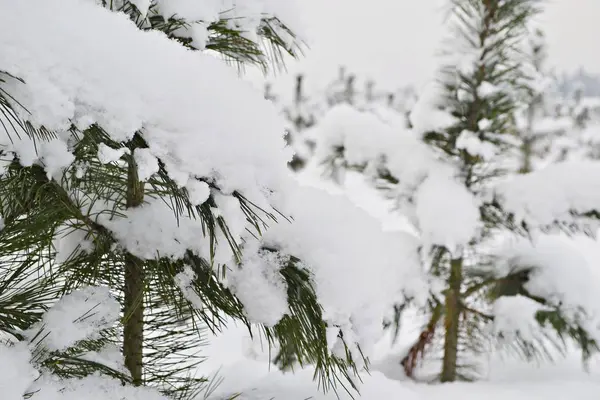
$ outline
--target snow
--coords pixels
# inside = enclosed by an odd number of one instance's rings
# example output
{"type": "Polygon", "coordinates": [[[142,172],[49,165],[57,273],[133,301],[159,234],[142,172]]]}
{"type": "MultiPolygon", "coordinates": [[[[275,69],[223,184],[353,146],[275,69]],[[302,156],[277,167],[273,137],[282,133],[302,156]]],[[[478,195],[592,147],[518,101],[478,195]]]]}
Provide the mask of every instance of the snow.
{"type": "Polygon", "coordinates": [[[133,153],[138,173],[138,179],[141,181],[145,181],[149,179],[153,175],[159,171],[159,166],[158,159],[153,155],[149,149],[143,148],[137,148],[133,153]]]}
{"type": "Polygon", "coordinates": [[[491,127],[492,123],[493,122],[488,119],[481,119],[478,123],[479,130],[486,131],[491,127]]]}
{"type": "MultiPolygon", "coordinates": [[[[260,0],[155,0],[137,0],[144,3],[142,10],[147,9],[148,3],[154,3],[158,12],[168,18],[173,17],[181,18],[188,22],[189,26],[182,29],[188,32],[201,50],[205,47],[201,45],[208,39],[207,27],[212,23],[225,19],[231,25],[235,26],[245,37],[258,43],[256,32],[259,28],[263,18],[275,17],[282,21],[296,34],[304,37],[305,33],[303,21],[299,17],[294,1],[260,0]]],[[[277,30],[278,34],[282,35],[284,40],[292,41],[292,38],[286,37],[284,30],[277,30]]]]}
{"type": "Polygon", "coordinates": [[[21,400],[32,382],[37,378],[39,374],[31,364],[30,361],[31,356],[26,343],[20,343],[12,346],[1,342],[0,347],[0,388],[3,398],[10,400],[21,400]]]}
{"type": "MultiPolygon", "coordinates": [[[[504,359],[492,354],[490,362],[489,376],[480,382],[459,383],[430,385],[390,377],[380,359],[373,360],[371,372],[361,374],[362,383],[359,382],[360,396],[354,394],[354,398],[368,400],[393,399],[397,398],[411,400],[477,400],[483,398],[494,400],[501,400],[509,397],[516,400],[577,398],[585,400],[595,400],[600,389],[600,359],[592,360],[589,374],[582,370],[579,359],[575,356],[552,363],[537,365],[510,358],[504,359]]],[[[268,357],[259,361],[246,358],[240,344],[247,334],[242,327],[225,332],[225,337],[217,337],[211,340],[207,352],[217,355],[223,354],[224,364],[204,365],[206,373],[219,368],[219,374],[223,381],[209,400],[216,400],[235,393],[241,393],[239,398],[244,400],[281,399],[300,400],[304,399],[325,400],[348,400],[352,398],[341,389],[336,393],[332,392],[324,394],[318,390],[312,379],[313,375],[311,369],[299,369],[292,373],[283,373],[275,369],[267,363],[268,357]]],[[[390,355],[389,336],[377,344],[383,349],[381,355],[390,355]]],[[[399,355],[389,359],[391,369],[398,370],[399,355]]],[[[263,355],[268,350],[263,348],[263,355]]]]}
{"type": "Polygon", "coordinates": [[[423,90],[419,93],[419,97],[416,103],[413,107],[410,116],[410,121],[415,131],[419,134],[423,134],[434,131],[441,131],[451,126],[457,122],[455,118],[449,113],[439,108],[439,103],[443,96],[443,89],[440,84],[432,82],[426,85],[423,90]]]}
{"type": "Polygon", "coordinates": [[[444,246],[454,253],[458,252],[468,244],[476,235],[481,227],[478,201],[470,191],[451,178],[439,173],[434,173],[427,178],[415,193],[416,213],[423,243],[444,246]],[[443,192],[443,198],[439,197],[443,192]]]}
{"type": "MultiPolygon", "coordinates": [[[[311,273],[327,325],[340,326],[348,343],[357,343],[366,356],[376,355],[378,341],[386,338],[382,323],[392,306],[413,297],[418,305],[425,304],[431,288],[419,257],[420,245],[439,244],[458,254],[480,232],[479,200],[457,180],[455,167],[440,161],[436,153],[419,141],[422,133],[445,130],[457,121],[438,106],[440,88],[432,84],[426,88],[410,115],[414,130],[401,129],[399,121],[376,112],[359,112],[343,104],[332,109],[308,135],[317,139],[317,161],[325,161],[334,147],[343,149],[343,160],[354,167],[363,167],[370,178],[383,167],[399,180],[395,194],[419,232],[415,236],[407,226],[383,233],[379,221],[344,196],[295,184],[284,167],[291,153],[285,149],[282,134],[286,124],[274,108],[221,61],[202,53],[189,51],[157,32],[141,32],[123,15],[112,13],[87,0],[0,0],[0,69],[24,79],[25,85],[12,80],[2,86],[29,111],[16,107],[24,119],[57,131],[57,138],[36,145],[32,140],[0,137],[0,144],[25,165],[42,164],[49,178],[58,181],[74,162],[72,124],[82,129],[98,123],[117,144],[138,134],[149,146],[133,151],[140,180],[150,180],[159,170],[159,158],[171,178],[188,192],[192,205],[202,205],[211,197],[215,202],[214,215],[223,217],[243,254],[233,256],[222,233],[214,258],[202,222],[185,215],[176,220],[170,207],[159,199],[149,199],[143,206],[125,211],[121,219],[99,214],[96,220],[114,232],[122,247],[140,258],[180,257],[188,250],[229,268],[225,284],[240,298],[251,321],[273,326],[289,311],[286,288],[279,272],[292,255],[311,273]],[[265,226],[264,236],[256,240],[247,232],[250,226],[233,191],[239,192],[266,209],[271,204],[292,218],[265,226]],[[261,246],[277,249],[278,253],[268,253],[261,246]]],[[[493,192],[506,210],[535,228],[573,219],[571,212],[588,213],[600,203],[600,166],[591,163],[564,163],[499,183],[493,192]]],[[[509,248],[501,256],[512,262],[536,267],[526,288],[562,307],[590,330],[598,329],[597,275],[592,265],[561,241],[544,240],[509,248]]],[[[584,400],[600,390],[597,376],[539,382],[486,382],[470,385],[427,386],[392,380],[376,369],[360,386],[364,399],[394,398],[419,399],[538,397],[574,396],[584,400]]],[[[20,399],[27,390],[40,400],[164,398],[150,389],[122,386],[119,382],[96,376],[66,381],[44,375],[34,383],[38,373],[26,344],[0,345],[0,387],[9,400],[20,399]]],[[[38,331],[49,332],[38,342],[48,350],[63,350],[114,325],[120,310],[106,288],[84,288],[61,299],[27,334],[31,340],[38,331]]],[[[247,1],[135,0],[135,4],[145,16],[152,3],[164,13],[180,16],[189,21],[204,20],[186,27],[200,49],[207,41],[206,23],[219,18],[219,13],[235,3],[235,9],[225,14],[252,40],[265,13],[294,21],[294,14],[282,0],[247,1]]],[[[295,398],[333,399],[334,394],[318,395],[309,369],[294,374],[266,373],[266,365],[245,360],[226,371],[228,392],[242,390],[241,399],[295,398]]],[[[494,303],[495,328],[498,332],[531,336],[530,323],[538,305],[522,297],[503,298],[494,303]]],[[[58,263],[91,244],[81,230],[55,237],[58,263]]],[[[456,146],[489,161],[498,150],[477,138],[474,132],[463,132],[456,146]]],[[[195,275],[187,266],[174,280],[187,300],[202,310],[202,298],[190,288],[195,275]]],[[[117,163],[129,150],[100,144],[97,159],[102,163],[117,163]]],[[[121,364],[114,347],[84,356],[117,367],[121,364]]],[[[113,206],[111,198],[104,202],[82,204],[94,213],[113,206]]],[[[484,81],[478,92],[481,97],[493,96],[499,89],[484,81]]],[[[335,353],[340,344],[333,328],[327,332],[329,349],[335,353]]],[[[492,125],[485,119],[478,126],[485,131],[492,125]]],[[[389,214],[382,212],[376,217],[387,220],[389,214]]]]}
{"type": "MultiPolygon", "coordinates": [[[[285,166],[290,154],[284,147],[283,134],[285,125],[273,106],[223,62],[209,55],[190,51],[158,32],[142,32],[122,14],[117,14],[84,0],[2,2],[0,52],[0,69],[22,78],[26,83],[11,82],[6,88],[31,114],[20,110],[22,118],[60,132],[50,149],[57,158],[39,157],[53,178],[73,161],[68,156],[75,138],[67,131],[73,121],[79,121],[80,129],[96,123],[117,143],[141,136],[149,147],[133,151],[141,180],[150,179],[157,171],[159,158],[164,164],[168,174],[179,185],[187,188],[194,203],[201,204],[211,195],[234,240],[243,247],[241,268],[229,274],[227,283],[243,302],[249,315],[268,325],[274,325],[287,310],[285,285],[278,281],[279,262],[259,254],[259,244],[249,232],[251,228],[237,198],[230,195],[235,190],[267,210],[272,203],[284,214],[294,218],[293,224],[283,220],[267,229],[260,242],[299,258],[313,274],[328,322],[339,325],[365,347],[381,332],[381,319],[392,302],[403,298],[403,277],[419,274],[416,245],[409,235],[382,234],[377,221],[359,212],[345,200],[314,190],[297,188],[285,166]],[[196,180],[208,181],[218,189],[211,193],[207,184],[196,180]],[[39,34],[39,25],[48,27],[43,36],[39,34]],[[372,285],[363,286],[367,279],[375,280],[372,285]],[[67,8],[69,13],[55,12],[67,8]]],[[[176,219],[166,201],[152,197],[139,207],[121,211],[121,218],[103,212],[116,206],[111,198],[90,200],[94,193],[75,192],[70,195],[81,204],[84,212],[112,231],[122,247],[142,259],[152,259],[157,256],[181,258],[188,249],[218,265],[235,265],[238,261],[231,251],[223,234],[219,232],[214,257],[202,221],[183,215],[176,219]]],[[[19,158],[37,162],[32,142],[19,147],[6,138],[2,143],[19,158]]],[[[261,4],[283,10],[278,1],[260,3],[244,2],[236,12],[249,14],[246,23],[263,11],[261,4]]],[[[100,145],[98,156],[101,163],[117,162],[127,151],[100,145]]],[[[192,2],[170,3],[184,17],[196,18],[193,12],[212,12],[212,7],[183,9],[192,2]]]]}
{"type": "Polygon", "coordinates": [[[42,143],[38,152],[38,156],[40,161],[44,167],[49,178],[60,179],[64,171],[75,159],[75,158],[68,149],[67,144],[59,140],[53,140],[42,143]]]}
{"type": "Polygon", "coordinates": [[[183,270],[174,277],[174,281],[179,288],[186,299],[198,310],[203,310],[204,306],[203,301],[193,288],[192,284],[196,278],[196,275],[190,266],[186,265],[183,270]]]}
{"type": "MultiPolygon", "coordinates": [[[[498,276],[502,276],[512,271],[518,271],[525,268],[533,268],[525,287],[531,294],[546,299],[549,305],[559,307],[564,315],[572,321],[583,325],[592,337],[600,339],[600,308],[597,289],[600,284],[600,274],[598,270],[598,242],[584,236],[571,237],[555,234],[557,235],[540,235],[531,241],[525,238],[508,237],[497,250],[497,254],[503,261],[498,263],[498,276]]],[[[523,312],[528,312],[527,305],[521,304],[523,312]]]]}
{"type": "MultiPolygon", "coordinates": [[[[3,400],[21,400],[25,398],[40,400],[74,400],[83,398],[93,400],[111,400],[117,398],[127,400],[168,400],[154,389],[124,385],[118,380],[112,378],[93,375],[80,379],[62,379],[51,375],[36,363],[43,361],[44,353],[37,351],[40,345],[51,351],[68,349],[80,340],[96,338],[102,330],[113,327],[119,317],[120,309],[118,303],[110,297],[108,288],[86,287],[63,297],[46,312],[41,323],[33,327],[27,335],[29,341],[0,343],[0,385],[3,400]],[[40,328],[41,334],[36,336],[40,328]]],[[[114,366],[118,370],[123,370],[124,366],[115,349],[111,346],[96,353],[83,354],[83,358],[96,361],[101,360],[108,366],[114,366]]]]}
{"type": "MultiPolygon", "coordinates": [[[[485,161],[489,161],[495,156],[498,151],[496,147],[491,143],[486,141],[482,141],[475,133],[465,130],[459,136],[456,141],[456,149],[463,149],[473,156],[479,156],[485,161]]],[[[485,130],[481,127],[480,123],[480,129],[485,130]]]]}
{"type": "Polygon", "coordinates": [[[477,91],[478,95],[483,98],[487,98],[492,97],[492,96],[500,91],[500,88],[497,87],[489,82],[485,81],[478,86],[477,91]]]}
{"type": "Polygon", "coordinates": [[[51,351],[64,351],[76,344],[80,340],[97,338],[96,334],[113,326],[119,317],[120,307],[118,302],[110,296],[109,288],[104,287],[86,287],[75,291],[63,297],[47,311],[41,321],[29,329],[27,337],[51,351]],[[40,337],[35,337],[41,332],[40,337]]]}
{"type": "Polygon", "coordinates": [[[545,227],[557,222],[569,223],[573,221],[572,212],[583,214],[596,210],[600,201],[600,164],[592,161],[574,161],[550,165],[543,169],[527,174],[513,177],[497,185],[494,190],[505,211],[513,214],[516,221],[523,221],[532,227],[545,227]]]}
{"type": "Polygon", "coordinates": [[[284,261],[277,254],[263,253],[248,254],[242,261],[242,266],[228,271],[227,278],[227,284],[244,305],[244,311],[251,320],[269,327],[274,326],[289,310],[287,298],[287,288],[279,271],[283,266],[284,261]]]}
{"type": "Polygon", "coordinates": [[[84,229],[80,229],[77,221],[73,220],[71,221],[67,221],[63,226],[58,228],[53,241],[53,247],[56,252],[55,257],[55,263],[61,263],[66,262],[81,253],[93,249],[93,243],[88,236],[88,232],[84,229]]]}
{"type": "MultiPolygon", "coordinates": [[[[31,113],[22,116],[35,124],[59,131],[68,129],[73,120],[84,120],[88,123],[98,123],[117,142],[129,139],[138,131],[148,144],[151,154],[163,160],[170,175],[185,184],[190,176],[213,178],[224,191],[239,190],[249,195],[261,187],[276,189],[281,186],[283,166],[289,157],[283,149],[283,122],[276,117],[274,107],[249,85],[238,78],[235,71],[213,56],[189,51],[159,32],[141,32],[123,15],[114,13],[83,0],[50,1],[29,0],[21,2],[4,2],[1,20],[2,30],[0,69],[23,79],[27,84],[13,82],[2,86],[31,113]],[[40,25],[50,27],[43,35],[38,34],[40,25]],[[199,74],[210,75],[212,79],[197,79],[199,74]],[[70,9],[69,13],[55,12],[59,8],[70,9]]],[[[11,145],[9,140],[3,139],[8,148],[20,156],[28,151],[11,145]]]]}
{"type": "Polygon", "coordinates": [[[280,222],[265,233],[263,241],[267,246],[278,248],[283,252],[300,258],[314,275],[317,295],[324,311],[324,317],[327,322],[342,328],[345,338],[351,337],[361,345],[361,350],[367,354],[372,345],[382,334],[381,321],[395,303],[403,303],[406,292],[422,289],[418,296],[427,296],[427,283],[420,266],[416,239],[411,234],[400,232],[382,232],[378,221],[365,213],[341,195],[333,195],[321,190],[299,186],[288,199],[288,206],[295,211],[291,214],[294,219],[293,223],[280,222]],[[319,227],[311,230],[311,235],[299,234],[311,227],[319,227]]]}
{"type": "Polygon", "coordinates": [[[515,296],[505,296],[501,297],[494,302],[492,315],[494,316],[493,329],[496,334],[502,334],[502,340],[509,343],[517,336],[531,343],[535,341],[536,337],[535,333],[539,331],[539,327],[535,319],[536,313],[545,308],[535,301],[520,295],[515,296]]]}
{"type": "MultiPolygon", "coordinates": [[[[338,105],[331,109],[310,132],[316,143],[315,164],[326,162],[332,155],[335,149],[343,149],[342,160],[351,168],[355,166],[363,167],[365,175],[376,174],[383,166],[399,181],[394,190],[401,203],[400,213],[411,220],[419,231],[422,241],[428,245],[443,245],[457,251],[475,237],[480,226],[479,205],[478,201],[455,177],[457,173],[453,166],[440,162],[434,152],[418,139],[417,132],[394,125],[395,120],[386,123],[372,113],[359,111],[348,105],[338,105]]],[[[471,151],[481,153],[487,157],[492,157],[495,153],[493,145],[479,141],[476,137],[470,138],[463,135],[462,142],[467,142],[471,151]]]]}
{"type": "MultiPolygon", "coordinates": [[[[205,235],[201,221],[184,215],[177,220],[174,216],[173,210],[163,201],[159,199],[151,199],[139,207],[133,208],[122,212],[122,217],[111,218],[111,214],[101,211],[110,210],[110,205],[106,204],[94,203],[84,207],[84,212],[91,208],[88,214],[95,216],[98,221],[113,232],[120,245],[136,256],[145,259],[153,259],[158,254],[165,257],[182,257],[188,249],[195,251],[198,255],[208,257],[210,247],[209,240],[205,235]]],[[[231,255],[217,261],[229,260],[231,255]]]]}
{"type": "Polygon", "coordinates": [[[123,386],[119,380],[96,376],[89,376],[82,379],[55,380],[50,377],[46,376],[44,378],[36,382],[32,386],[32,390],[37,391],[32,398],[38,400],[78,400],[84,398],[87,400],[110,400],[114,399],[133,400],[169,400],[154,389],[143,387],[123,386]]]}
{"type": "Polygon", "coordinates": [[[110,368],[114,370],[114,371],[118,371],[124,374],[128,374],[127,370],[124,363],[124,357],[119,347],[115,345],[111,344],[106,344],[103,348],[98,351],[92,351],[82,354],[81,357],[82,359],[94,362],[110,368]]]}
{"type": "Polygon", "coordinates": [[[377,159],[394,138],[395,132],[371,113],[359,111],[347,104],[340,104],[331,108],[319,122],[315,128],[308,130],[306,134],[317,142],[315,153],[316,160],[325,161],[335,147],[343,147],[345,160],[351,165],[362,165],[377,159]]]}
{"type": "Polygon", "coordinates": [[[110,147],[103,143],[98,144],[98,160],[103,164],[119,161],[124,154],[128,153],[128,149],[124,147],[118,148],[119,149],[114,149],[110,147]]]}
{"type": "Polygon", "coordinates": [[[533,134],[537,136],[542,135],[557,134],[567,132],[574,129],[574,124],[572,118],[566,117],[553,118],[549,117],[545,117],[535,121],[533,127],[533,134]]]}
{"type": "Polygon", "coordinates": [[[367,173],[375,172],[379,167],[384,166],[399,180],[403,190],[410,191],[415,189],[433,169],[447,170],[451,167],[441,164],[431,149],[421,142],[415,132],[393,123],[398,121],[385,122],[372,113],[359,111],[347,105],[340,105],[332,108],[309,133],[316,140],[315,159],[316,163],[327,161],[335,148],[343,148],[343,158],[351,167],[364,165],[367,173]]]}

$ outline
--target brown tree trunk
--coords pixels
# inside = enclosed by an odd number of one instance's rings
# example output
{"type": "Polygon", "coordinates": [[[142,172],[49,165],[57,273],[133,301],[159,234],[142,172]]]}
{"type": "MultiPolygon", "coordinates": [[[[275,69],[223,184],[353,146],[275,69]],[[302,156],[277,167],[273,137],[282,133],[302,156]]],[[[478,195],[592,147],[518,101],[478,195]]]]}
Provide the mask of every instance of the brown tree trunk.
{"type": "Polygon", "coordinates": [[[451,260],[450,275],[448,281],[448,289],[445,296],[445,337],[443,363],[441,377],[441,382],[454,382],[457,378],[457,364],[460,316],[461,310],[460,293],[462,281],[462,266],[463,260],[461,258],[451,260]]]}
{"type": "MultiPolygon", "coordinates": [[[[125,255],[124,288],[124,322],[123,353],[126,367],[130,372],[135,385],[143,385],[143,344],[144,322],[144,272],[142,260],[129,253],[125,255]]],[[[135,162],[132,156],[129,162],[128,173],[127,202],[127,208],[139,207],[143,203],[144,195],[144,183],[139,181],[135,162]]]]}

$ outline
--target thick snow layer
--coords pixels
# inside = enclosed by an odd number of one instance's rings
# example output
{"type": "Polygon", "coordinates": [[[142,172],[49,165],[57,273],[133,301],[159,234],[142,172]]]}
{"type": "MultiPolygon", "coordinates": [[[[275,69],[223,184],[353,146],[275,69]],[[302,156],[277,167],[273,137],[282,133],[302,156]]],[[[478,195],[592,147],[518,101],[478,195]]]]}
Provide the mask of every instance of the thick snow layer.
{"type": "Polygon", "coordinates": [[[81,399],[92,400],[111,400],[115,399],[132,400],[170,400],[155,390],[144,387],[123,386],[119,380],[96,376],[91,376],[81,379],[57,380],[45,375],[41,380],[35,382],[31,389],[36,392],[32,398],[38,400],[77,400],[81,399]]]}
{"type": "Polygon", "coordinates": [[[462,246],[466,246],[476,234],[481,226],[478,201],[471,192],[450,177],[439,173],[432,173],[423,183],[417,191],[415,196],[416,212],[422,237],[422,241],[428,245],[443,245],[452,252],[460,250],[462,246]]]}
{"type": "Polygon", "coordinates": [[[362,210],[378,220],[381,224],[384,231],[402,231],[414,233],[414,229],[410,224],[406,217],[394,210],[394,201],[383,197],[380,193],[373,189],[372,182],[361,173],[352,171],[346,172],[343,183],[339,184],[333,182],[322,178],[322,173],[321,166],[314,162],[308,164],[301,172],[297,174],[297,180],[303,185],[318,188],[326,191],[330,193],[339,195],[343,194],[347,196],[350,201],[362,210]]]}
{"type": "Polygon", "coordinates": [[[22,400],[23,396],[27,391],[34,379],[38,377],[39,373],[35,369],[30,362],[31,355],[26,343],[21,343],[11,346],[0,343],[0,388],[3,398],[10,400],[22,400]]]}
{"type": "Polygon", "coordinates": [[[505,210],[514,215],[515,221],[523,221],[532,227],[548,226],[556,222],[569,222],[573,220],[571,213],[574,212],[582,214],[597,210],[600,204],[600,163],[591,161],[580,161],[578,162],[567,162],[550,165],[541,170],[511,178],[497,185],[495,192],[505,210]]]}
{"type": "Polygon", "coordinates": [[[419,97],[410,114],[410,121],[415,131],[419,134],[423,134],[434,131],[441,131],[455,124],[458,120],[449,113],[439,108],[440,101],[443,97],[443,88],[439,83],[431,82],[425,86],[423,90],[419,93],[419,97]]]}
{"type": "MultiPolygon", "coordinates": [[[[474,156],[480,156],[484,160],[488,161],[494,157],[498,151],[495,145],[489,142],[480,140],[479,137],[472,132],[465,130],[458,136],[456,143],[456,148],[466,150],[470,154],[474,156]]],[[[479,125],[482,130],[487,129],[488,125],[483,122],[488,120],[481,120],[479,125]]]]}
{"type": "MultiPolygon", "coordinates": [[[[274,17],[285,23],[295,34],[304,36],[303,24],[299,18],[295,1],[261,0],[136,0],[142,4],[141,10],[144,14],[151,4],[157,4],[156,10],[167,18],[174,16],[185,19],[189,25],[184,28],[191,36],[198,47],[202,49],[208,35],[207,28],[211,23],[216,22],[224,18],[229,19],[229,23],[235,26],[247,38],[258,42],[259,40],[256,34],[262,19],[266,17],[274,17]],[[202,20],[201,24],[197,23],[202,20]]],[[[292,38],[283,36],[284,40],[292,40],[292,38]]],[[[285,32],[277,32],[281,35],[285,32]]]]}
{"type": "Polygon", "coordinates": [[[344,196],[330,194],[324,191],[300,186],[288,199],[287,207],[293,211],[293,223],[281,222],[266,232],[263,240],[267,245],[279,248],[284,252],[299,257],[314,274],[318,298],[323,307],[326,320],[345,329],[345,338],[351,337],[364,346],[362,350],[367,352],[371,344],[378,340],[382,333],[381,321],[395,302],[402,302],[406,294],[420,298],[427,295],[428,287],[421,270],[417,249],[418,243],[414,236],[401,232],[382,232],[379,221],[362,211],[344,196]],[[302,233],[310,231],[310,235],[302,233]]]}
{"type": "Polygon", "coordinates": [[[86,287],[63,297],[45,314],[41,322],[33,326],[27,333],[28,338],[52,351],[64,351],[76,344],[79,340],[88,339],[97,339],[96,335],[103,330],[112,327],[118,319],[120,308],[119,303],[110,296],[110,290],[106,287],[86,287]]]}
{"type": "MultiPolygon", "coordinates": [[[[497,255],[504,261],[497,263],[497,276],[503,276],[512,271],[529,268],[533,268],[525,287],[531,294],[546,299],[550,305],[559,306],[563,314],[572,321],[580,323],[592,337],[600,339],[600,299],[598,295],[598,288],[600,284],[600,279],[598,242],[589,238],[580,236],[570,237],[563,235],[540,235],[531,241],[525,238],[508,237],[504,244],[497,249],[497,255]]],[[[531,307],[524,303],[519,307],[523,313],[531,312],[531,307]]],[[[526,318],[522,314],[520,319],[523,324],[521,331],[528,330],[526,318]]],[[[507,303],[499,306],[506,310],[507,303]]],[[[515,313],[512,318],[517,318],[515,313]]]]}
{"type": "MultiPolygon", "coordinates": [[[[115,13],[84,0],[28,0],[16,2],[4,0],[0,3],[0,69],[24,80],[25,84],[19,82],[3,85],[30,113],[21,110],[25,118],[54,130],[66,130],[73,122],[82,129],[97,122],[117,141],[130,139],[137,130],[149,144],[150,153],[164,161],[171,177],[183,185],[193,176],[212,178],[225,190],[241,190],[249,195],[264,187],[279,189],[288,155],[283,149],[283,121],[277,118],[273,106],[248,84],[239,79],[234,70],[212,56],[190,51],[158,32],[142,32],[124,15],[115,13]]],[[[1,138],[2,143],[19,155],[30,150],[32,142],[22,148],[12,145],[8,138],[1,138]]],[[[66,167],[70,162],[56,145],[47,150],[63,160],[55,167],[66,167]]]]}
{"type": "Polygon", "coordinates": [[[493,313],[494,317],[493,328],[494,332],[502,335],[503,339],[510,342],[517,335],[524,340],[532,342],[536,339],[536,332],[540,330],[535,318],[536,313],[543,308],[540,304],[526,297],[518,295],[519,296],[504,296],[495,301],[493,307],[493,313]]]}
{"type": "Polygon", "coordinates": [[[228,283],[243,304],[245,312],[251,320],[269,327],[274,326],[289,310],[287,299],[287,287],[278,271],[284,266],[276,254],[248,253],[242,261],[243,267],[239,269],[234,269],[229,272],[227,277],[228,283]]]}

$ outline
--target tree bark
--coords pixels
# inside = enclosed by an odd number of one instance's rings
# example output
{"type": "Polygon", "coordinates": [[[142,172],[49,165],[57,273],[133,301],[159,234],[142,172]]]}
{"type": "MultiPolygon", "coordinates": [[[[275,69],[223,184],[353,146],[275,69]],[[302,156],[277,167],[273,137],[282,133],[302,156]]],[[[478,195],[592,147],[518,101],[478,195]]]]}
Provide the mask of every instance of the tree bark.
{"type": "Polygon", "coordinates": [[[459,258],[451,260],[450,275],[448,281],[448,289],[445,296],[445,335],[443,363],[441,377],[441,382],[454,382],[457,378],[457,362],[459,335],[459,327],[461,310],[460,293],[462,281],[462,269],[463,259],[459,258]]]}
{"type": "MultiPolygon", "coordinates": [[[[126,367],[130,372],[134,385],[143,385],[143,356],[144,310],[144,276],[143,261],[128,252],[125,257],[124,276],[124,318],[123,353],[126,367]]],[[[128,168],[128,183],[126,204],[127,208],[139,207],[143,203],[144,195],[144,183],[139,181],[136,163],[131,155],[128,168]]]]}

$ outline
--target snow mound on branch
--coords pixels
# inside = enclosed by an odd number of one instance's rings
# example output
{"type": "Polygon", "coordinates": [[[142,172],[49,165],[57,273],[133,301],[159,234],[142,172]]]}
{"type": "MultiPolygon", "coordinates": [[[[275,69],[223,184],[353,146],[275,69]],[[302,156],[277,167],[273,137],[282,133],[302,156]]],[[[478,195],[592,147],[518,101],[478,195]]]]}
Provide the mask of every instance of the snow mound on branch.
{"type": "MultiPolygon", "coordinates": [[[[73,123],[81,129],[97,123],[117,142],[131,139],[136,131],[148,142],[150,153],[164,162],[171,177],[183,187],[192,176],[212,178],[226,191],[240,190],[250,197],[264,187],[278,190],[286,172],[284,165],[290,156],[284,150],[283,131],[284,123],[272,105],[247,83],[238,78],[234,69],[210,55],[190,51],[156,31],[141,32],[125,15],[115,13],[84,0],[26,0],[17,2],[5,1],[0,2],[0,69],[24,80],[25,84],[15,81],[3,85],[30,113],[21,110],[23,118],[52,130],[66,131],[73,123]]],[[[6,136],[0,141],[19,156],[32,151],[33,141],[21,147],[13,146],[6,136]]],[[[62,135],[61,141],[67,141],[70,135],[62,135]]]]}
{"type": "Polygon", "coordinates": [[[517,335],[524,340],[531,342],[535,340],[537,331],[539,331],[539,327],[535,319],[536,313],[543,308],[540,304],[524,296],[516,295],[518,296],[503,296],[496,300],[493,305],[493,313],[494,317],[493,328],[496,333],[502,333],[504,341],[509,341],[513,340],[515,335],[517,335]]]}
{"type": "Polygon", "coordinates": [[[568,222],[573,220],[572,212],[583,214],[596,210],[600,204],[600,163],[592,161],[584,161],[580,162],[566,162],[550,165],[541,170],[511,178],[495,186],[495,192],[505,211],[513,214],[516,221],[523,221],[532,227],[542,227],[550,225],[556,222],[568,222]]]}
{"type": "Polygon", "coordinates": [[[87,287],[73,292],[63,297],[43,316],[42,321],[32,327],[28,332],[27,337],[37,343],[42,343],[49,351],[64,351],[76,344],[79,340],[88,339],[97,339],[96,334],[113,326],[119,317],[120,307],[118,302],[110,296],[110,290],[105,287],[87,287]]]}
{"type": "Polygon", "coordinates": [[[228,285],[244,305],[244,310],[250,319],[270,327],[276,325],[283,316],[289,312],[287,289],[279,270],[284,267],[277,254],[267,254],[255,252],[254,254],[245,254],[242,268],[229,270],[227,278],[228,285]]]}
{"type": "Polygon", "coordinates": [[[531,241],[525,238],[509,238],[497,249],[497,255],[504,260],[499,266],[497,273],[499,277],[508,275],[509,273],[532,268],[528,280],[525,284],[525,289],[533,295],[546,299],[549,305],[559,306],[561,311],[567,318],[584,326],[589,333],[600,340],[600,299],[597,288],[600,284],[600,274],[597,268],[598,258],[598,242],[586,237],[576,236],[571,238],[564,235],[539,235],[531,241]]]}
{"type": "Polygon", "coordinates": [[[435,244],[444,246],[454,253],[458,251],[473,238],[481,227],[478,202],[471,192],[450,177],[435,172],[426,179],[416,192],[416,212],[423,241],[428,244],[435,244]]]}
{"type": "Polygon", "coordinates": [[[431,82],[426,85],[423,90],[419,93],[419,97],[410,114],[409,118],[415,132],[421,135],[431,132],[438,132],[450,127],[456,123],[457,119],[448,112],[439,107],[439,102],[444,96],[444,89],[439,83],[431,82]]]}
{"type": "Polygon", "coordinates": [[[360,111],[346,104],[341,104],[334,107],[323,117],[318,125],[307,132],[316,142],[315,159],[322,162],[327,160],[334,148],[343,148],[344,158],[350,165],[367,165],[376,169],[383,161],[390,172],[400,180],[404,186],[412,186],[418,184],[432,168],[436,168],[438,163],[434,153],[414,135],[414,132],[402,127],[388,124],[373,113],[360,111]]]}
{"type": "Polygon", "coordinates": [[[382,322],[394,303],[403,303],[405,296],[414,297],[422,304],[426,301],[428,292],[427,282],[421,270],[416,238],[408,233],[396,232],[383,232],[379,222],[350,202],[345,196],[335,195],[316,189],[298,186],[288,199],[287,205],[294,219],[293,223],[281,222],[267,231],[264,237],[264,243],[301,259],[314,275],[319,302],[323,307],[326,321],[342,328],[346,339],[350,343],[356,340],[368,355],[370,346],[382,335],[382,322]]]}
{"type": "MultiPolygon", "coordinates": [[[[235,26],[246,38],[258,43],[259,39],[257,33],[261,25],[261,20],[266,17],[274,17],[285,22],[286,26],[294,33],[304,36],[303,23],[298,17],[301,13],[297,12],[294,1],[263,0],[137,0],[141,5],[140,10],[144,15],[153,2],[156,6],[156,10],[167,18],[172,17],[182,18],[188,22],[188,26],[178,28],[192,37],[197,48],[203,49],[209,34],[208,26],[223,19],[227,19],[230,25],[235,26]]],[[[290,45],[294,39],[275,25],[271,25],[284,40],[290,42],[285,44],[290,45]]]]}

